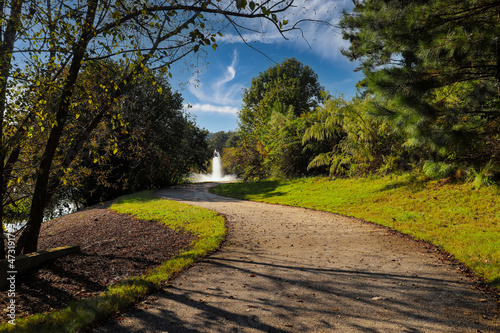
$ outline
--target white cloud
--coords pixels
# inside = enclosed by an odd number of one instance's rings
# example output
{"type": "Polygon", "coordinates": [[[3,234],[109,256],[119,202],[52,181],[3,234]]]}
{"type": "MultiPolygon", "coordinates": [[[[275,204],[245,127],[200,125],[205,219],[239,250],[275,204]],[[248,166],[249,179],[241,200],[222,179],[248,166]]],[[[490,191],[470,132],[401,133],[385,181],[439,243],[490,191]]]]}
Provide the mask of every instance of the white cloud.
{"type": "Polygon", "coordinates": [[[230,44],[236,44],[245,42],[250,43],[258,42],[266,44],[271,44],[281,42],[284,38],[278,33],[273,33],[265,32],[261,33],[255,32],[250,33],[246,33],[241,36],[236,34],[225,34],[221,37],[217,38],[218,42],[230,44]]]}
{"type": "Polygon", "coordinates": [[[224,105],[238,105],[241,101],[241,94],[243,87],[243,85],[239,83],[231,83],[237,75],[236,67],[238,63],[238,56],[236,48],[233,53],[233,58],[231,63],[222,74],[214,79],[210,82],[203,81],[203,75],[200,75],[194,78],[189,81],[189,91],[201,102],[224,105]]]}
{"type": "Polygon", "coordinates": [[[288,20],[289,24],[284,28],[290,28],[297,22],[302,21],[296,26],[300,29],[290,31],[284,34],[288,39],[288,41],[283,38],[272,24],[260,24],[251,28],[261,32],[250,32],[246,33],[241,31],[242,37],[236,33],[227,33],[222,37],[218,39],[219,42],[228,43],[243,43],[242,36],[246,43],[258,42],[266,44],[281,43],[293,43],[294,47],[301,49],[311,47],[311,51],[326,59],[337,59],[341,57],[340,49],[348,47],[348,42],[342,39],[341,31],[337,27],[342,14],[343,9],[351,10],[353,5],[351,0],[299,0],[297,6],[287,12],[285,16],[280,18],[288,20]]]}
{"type": "Polygon", "coordinates": [[[220,106],[209,104],[185,104],[184,109],[189,112],[194,114],[207,113],[216,113],[229,114],[236,115],[238,111],[238,108],[229,106],[220,106]]]}
{"type": "Polygon", "coordinates": [[[296,15],[295,20],[299,20],[310,19],[322,21],[327,23],[313,22],[306,21],[298,26],[302,29],[303,38],[296,36],[294,42],[298,48],[306,44],[304,39],[310,44],[312,51],[324,58],[336,59],[342,57],[340,50],[349,46],[348,42],[342,39],[341,30],[337,27],[342,15],[342,9],[352,9],[352,1],[342,0],[331,1],[317,0],[306,0],[300,10],[296,15]]]}

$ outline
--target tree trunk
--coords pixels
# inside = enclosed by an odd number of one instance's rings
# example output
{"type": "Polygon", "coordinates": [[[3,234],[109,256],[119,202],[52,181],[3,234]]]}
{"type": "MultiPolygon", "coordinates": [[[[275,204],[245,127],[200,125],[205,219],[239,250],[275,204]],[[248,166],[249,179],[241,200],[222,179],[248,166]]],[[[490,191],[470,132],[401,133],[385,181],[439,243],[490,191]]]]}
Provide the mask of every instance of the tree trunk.
{"type": "Polygon", "coordinates": [[[53,160],[59,144],[60,139],[63,133],[65,124],[69,111],[75,86],[88,43],[93,36],[92,31],[98,0],[88,2],[89,3],[83,30],[79,40],[79,44],[75,45],[73,59],[64,84],[57,113],[55,118],[56,122],[50,133],[39,167],[32,200],[29,218],[25,229],[21,235],[17,243],[16,250],[16,254],[24,254],[37,251],[38,239],[45,208],[51,197],[54,192],[48,190],[51,169],[53,160]]]}
{"type": "MultiPolygon", "coordinates": [[[[7,22],[5,29],[1,28],[0,55],[0,198],[2,199],[0,215],[0,259],[5,258],[5,249],[3,225],[3,204],[7,194],[7,184],[10,177],[10,172],[6,174],[5,165],[5,160],[7,153],[7,148],[5,145],[3,132],[4,120],[4,115],[6,107],[7,89],[7,83],[11,69],[11,65],[16,33],[19,27],[22,7],[24,1],[18,0],[11,3],[11,7],[10,16],[7,22]]],[[[3,13],[6,6],[2,1],[1,6],[1,12],[3,13]]]]}

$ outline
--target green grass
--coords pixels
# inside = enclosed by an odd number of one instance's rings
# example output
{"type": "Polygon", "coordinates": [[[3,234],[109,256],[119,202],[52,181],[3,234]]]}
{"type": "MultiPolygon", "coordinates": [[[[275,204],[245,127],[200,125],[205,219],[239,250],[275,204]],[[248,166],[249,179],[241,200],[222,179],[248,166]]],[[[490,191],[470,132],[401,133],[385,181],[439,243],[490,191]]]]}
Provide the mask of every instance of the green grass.
{"type": "Polygon", "coordinates": [[[472,183],[450,184],[442,185],[436,181],[426,182],[414,180],[411,176],[389,176],[382,178],[348,179],[308,178],[289,181],[265,181],[246,183],[233,183],[220,185],[212,191],[217,194],[244,199],[322,210],[359,218],[387,226],[420,239],[433,243],[452,255],[479,275],[490,285],[500,289],[500,198],[498,188],[492,186],[475,189],[472,183]]]}
{"type": "Polygon", "coordinates": [[[119,198],[110,208],[121,213],[133,215],[140,219],[157,221],[172,229],[191,233],[197,236],[190,249],[152,270],[146,275],[128,279],[110,288],[97,297],[78,301],[63,309],[45,314],[37,314],[29,317],[16,320],[16,326],[4,322],[0,327],[0,332],[74,332],[105,318],[121,309],[127,308],[142,297],[158,289],[161,283],[165,281],[174,274],[192,265],[195,261],[218,248],[224,237],[226,231],[224,218],[208,210],[155,197],[151,191],[147,191],[119,198]]]}

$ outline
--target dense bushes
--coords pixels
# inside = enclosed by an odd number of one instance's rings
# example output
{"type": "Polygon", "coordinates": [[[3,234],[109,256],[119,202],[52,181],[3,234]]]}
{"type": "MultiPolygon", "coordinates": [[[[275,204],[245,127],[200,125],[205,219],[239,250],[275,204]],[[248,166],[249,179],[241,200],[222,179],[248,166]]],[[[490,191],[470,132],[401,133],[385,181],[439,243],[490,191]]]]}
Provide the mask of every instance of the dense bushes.
{"type": "Polygon", "coordinates": [[[61,189],[56,199],[66,198],[74,201],[90,204],[115,198],[121,195],[148,189],[163,187],[182,182],[187,174],[191,171],[205,168],[207,162],[212,156],[207,145],[207,131],[199,129],[194,122],[183,110],[183,100],[180,94],[172,91],[167,81],[159,77],[142,76],[130,87],[121,106],[119,122],[115,118],[102,123],[86,147],[86,155],[92,158],[82,159],[78,167],[73,174],[74,181],[61,189]]]}

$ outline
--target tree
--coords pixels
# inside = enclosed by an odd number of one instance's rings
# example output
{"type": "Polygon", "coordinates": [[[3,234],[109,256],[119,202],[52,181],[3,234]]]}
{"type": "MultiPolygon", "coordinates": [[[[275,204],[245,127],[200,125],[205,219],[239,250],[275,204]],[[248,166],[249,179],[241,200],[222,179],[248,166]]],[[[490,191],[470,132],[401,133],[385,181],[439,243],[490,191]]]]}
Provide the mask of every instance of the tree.
{"type": "Polygon", "coordinates": [[[498,126],[500,119],[500,45],[498,38],[500,31],[499,19],[500,3],[492,0],[416,1],[370,0],[356,3],[352,14],[345,12],[340,24],[345,38],[352,44],[344,53],[349,59],[359,61],[366,78],[359,84],[366,92],[375,94],[379,113],[404,129],[408,140],[406,144],[432,153],[433,160],[484,166],[492,159],[499,163],[498,153],[500,146],[498,126]],[[394,108],[386,108],[389,103],[394,108]]]}
{"type": "Polygon", "coordinates": [[[260,138],[265,152],[263,164],[267,177],[285,179],[296,177],[302,177],[308,174],[308,165],[319,145],[314,145],[314,149],[304,150],[302,144],[302,139],[304,132],[313,122],[316,118],[316,110],[296,116],[293,107],[289,107],[287,112],[280,110],[283,106],[273,109],[269,121],[262,131],[260,138]]]}
{"type": "Polygon", "coordinates": [[[286,59],[281,63],[271,67],[256,77],[252,79],[250,88],[244,90],[242,110],[238,113],[240,129],[246,132],[250,132],[269,121],[273,109],[278,105],[285,106],[280,109],[282,113],[287,112],[289,106],[293,106],[293,112],[295,116],[299,116],[303,113],[308,113],[315,108],[320,105],[324,98],[322,93],[324,89],[320,84],[317,75],[309,66],[305,66],[299,61],[294,58],[286,59]]]}
{"type": "Polygon", "coordinates": [[[93,135],[83,154],[94,157],[82,161],[74,171],[72,177],[77,178],[77,182],[68,182],[68,189],[61,194],[72,193],[71,197],[90,205],[105,200],[110,200],[126,193],[178,184],[193,169],[202,169],[212,156],[207,147],[206,138],[208,131],[199,129],[183,110],[183,100],[180,94],[172,92],[167,80],[159,75],[137,77],[124,94],[124,98],[121,108],[120,119],[125,125],[122,130],[118,131],[112,119],[103,122],[98,132],[93,135]],[[157,92],[160,86],[163,93],[157,92]],[[153,86],[152,81],[157,83],[153,86]]]}
{"type": "Polygon", "coordinates": [[[243,178],[288,177],[304,174],[308,162],[303,162],[310,157],[301,153],[301,140],[305,126],[303,121],[324,99],[323,87],[320,85],[317,74],[309,67],[292,58],[285,60],[280,64],[271,67],[263,73],[252,79],[250,88],[246,89],[243,94],[243,106],[238,115],[239,119],[239,127],[242,143],[239,149],[239,154],[244,160],[245,170],[243,174],[243,178]]]}
{"type": "Polygon", "coordinates": [[[226,131],[220,131],[215,133],[211,133],[208,139],[208,144],[209,148],[212,152],[216,150],[220,153],[222,153],[224,148],[228,148],[234,146],[234,142],[229,142],[229,140],[234,140],[236,133],[232,131],[224,132],[226,131]]]}
{"type": "Polygon", "coordinates": [[[32,191],[29,196],[30,211],[26,226],[17,243],[17,253],[36,252],[39,232],[45,208],[66,174],[74,165],[92,134],[103,120],[118,115],[125,88],[140,74],[149,69],[162,68],[167,74],[171,64],[205,46],[217,47],[216,41],[225,25],[238,29],[245,29],[246,20],[256,19],[269,20],[280,33],[286,33],[285,22],[277,17],[290,8],[294,1],[241,1],[197,0],[188,2],[175,0],[163,1],[120,1],[100,0],[76,1],[49,0],[45,2],[16,0],[1,1],[0,80],[0,119],[2,136],[0,144],[0,190],[3,208],[16,203],[20,198],[15,195],[17,186],[30,177],[18,177],[17,163],[28,154],[30,140],[42,126],[46,137],[39,152],[32,160],[32,191]],[[109,86],[102,84],[97,92],[87,90],[80,76],[86,71],[94,71],[105,65],[104,60],[114,58],[120,65],[109,86]],[[28,96],[23,105],[12,103],[14,97],[8,95],[11,86],[17,94],[20,90],[28,96]],[[68,143],[62,148],[61,142],[68,143]],[[47,96],[54,98],[48,102],[47,96]]]}

